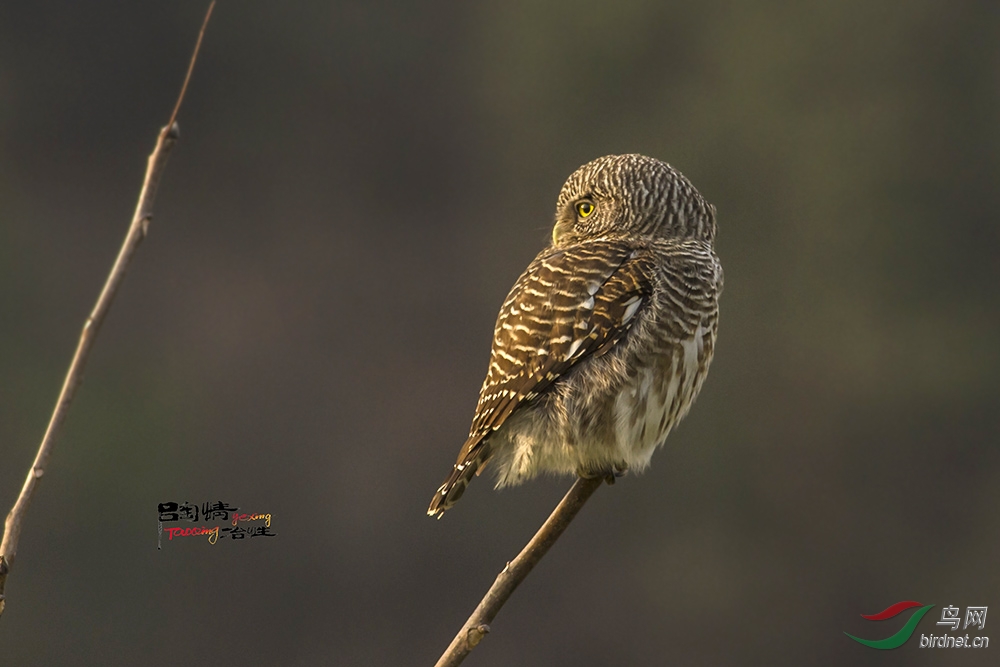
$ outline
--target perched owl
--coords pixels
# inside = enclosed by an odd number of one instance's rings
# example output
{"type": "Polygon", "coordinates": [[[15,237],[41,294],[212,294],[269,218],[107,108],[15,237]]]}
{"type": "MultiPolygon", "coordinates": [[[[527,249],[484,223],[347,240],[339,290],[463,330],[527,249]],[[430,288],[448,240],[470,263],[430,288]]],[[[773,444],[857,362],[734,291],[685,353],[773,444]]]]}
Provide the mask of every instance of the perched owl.
{"type": "Polygon", "coordinates": [[[705,378],[714,352],[723,270],[713,248],[716,231],[715,210],[680,172],[657,159],[633,154],[602,157],[584,165],[569,177],[558,196],[551,244],[534,259],[512,288],[500,310],[495,328],[490,362],[469,435],[454,466],[432,500],[427,514],[439,517],[459,499],[472,477],[489,465],[497,472],[497,488],[520,483],[541,473],[566,473],[589,477],[610,475],[648,467],[652,454],[689,410],[705,378]]]}

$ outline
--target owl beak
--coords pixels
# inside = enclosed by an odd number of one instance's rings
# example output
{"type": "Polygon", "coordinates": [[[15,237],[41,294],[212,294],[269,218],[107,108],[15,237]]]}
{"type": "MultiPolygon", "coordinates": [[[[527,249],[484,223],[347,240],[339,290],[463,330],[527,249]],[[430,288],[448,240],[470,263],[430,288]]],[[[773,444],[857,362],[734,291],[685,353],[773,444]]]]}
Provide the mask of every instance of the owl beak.
{"type": "Polygon", "coordinates": [[[555,224],[552,231],[552,244],[557,245],[560,238],[564,236],[572,227],[572,221],[564,220],[558,220],[555,224]]]}

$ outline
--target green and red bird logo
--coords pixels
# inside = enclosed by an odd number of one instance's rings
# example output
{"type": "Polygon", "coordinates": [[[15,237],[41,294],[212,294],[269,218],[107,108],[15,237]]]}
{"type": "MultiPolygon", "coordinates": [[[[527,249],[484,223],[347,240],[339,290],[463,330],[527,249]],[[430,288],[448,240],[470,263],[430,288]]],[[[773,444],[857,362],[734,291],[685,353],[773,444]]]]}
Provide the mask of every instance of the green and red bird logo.
{"type": "Polygon", "coordinates": [[[880,621],[892,618],[914,607],[920,608],[912,614],[904,626],[896,633],[884,639],[878,640],[870,640],[857,637],[846,632],[844,634],[856,641],[866,646],[877,649],[894,649],[903,645],[912,635],[921,619],[934,605],[923,605],[919,602],[913,601],[901,601],[890,606],[882,612],[871,615],[862,615],[866,620],[880,621]]]}

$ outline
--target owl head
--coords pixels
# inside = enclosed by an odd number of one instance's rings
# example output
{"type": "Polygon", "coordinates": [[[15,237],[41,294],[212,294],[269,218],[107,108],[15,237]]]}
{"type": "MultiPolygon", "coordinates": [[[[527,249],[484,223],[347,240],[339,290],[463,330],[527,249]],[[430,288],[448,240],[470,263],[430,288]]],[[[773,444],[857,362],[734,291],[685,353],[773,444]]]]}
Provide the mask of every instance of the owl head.
{"type": "Polygon", "coordinates": [[[703,240],[713,244],[716,228],[714,207],[707,202],[684,175],[666,163],[638,154],[604,156],[581,166],[567,180],[558,196],[553,237],[553,246],[563,246],[590,239],[604,237],[639,237],[684,240],[703,240]]]}

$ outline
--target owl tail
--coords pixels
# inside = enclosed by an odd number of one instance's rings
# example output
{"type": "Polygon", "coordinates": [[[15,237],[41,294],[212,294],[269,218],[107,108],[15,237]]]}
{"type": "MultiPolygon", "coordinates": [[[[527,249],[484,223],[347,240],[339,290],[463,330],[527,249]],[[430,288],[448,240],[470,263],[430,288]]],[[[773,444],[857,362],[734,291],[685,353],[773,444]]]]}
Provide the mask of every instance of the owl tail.
{"type": "Polygon", "coordinates": [[[489,447],[483,443],[471,450],[460,462],[455,464],[442,485],[438,488],[433,497],[427,512],[429,516],[440,519],[445,511],[451,508],[461,497],[472,478],[481,471],[489,457],[489,447]]]}

